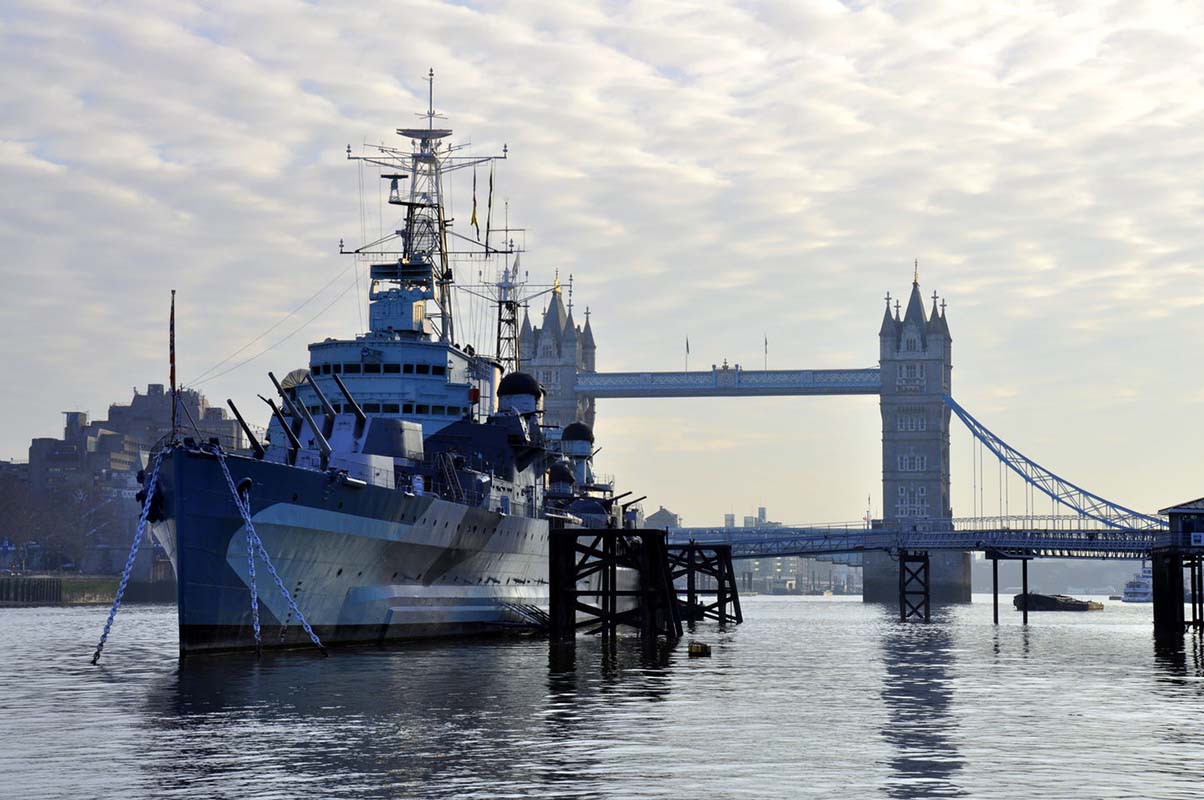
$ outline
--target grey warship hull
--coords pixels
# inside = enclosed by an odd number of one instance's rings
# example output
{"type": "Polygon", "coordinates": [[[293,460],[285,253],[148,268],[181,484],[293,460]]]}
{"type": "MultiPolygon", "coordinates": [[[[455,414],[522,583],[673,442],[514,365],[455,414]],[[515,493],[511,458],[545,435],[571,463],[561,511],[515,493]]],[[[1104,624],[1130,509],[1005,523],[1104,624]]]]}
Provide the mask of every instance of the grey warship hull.
{"type": "MultiPolygon", "coordinates": [[[[529,624],[524,608],[547,606],[547,521],[508,515],[439,498],[346,481],[329,473],[243,457],[226,457],[234,482],[250,481],[251,519],[279,577],[322,642],[333,645],[497,632],[529,624]]],[[[246,531],[216,455],[199,448],[176,447],[165,452],[159,483],[164,509],[152,531],[170,558],[177,574],[180,653],[254,647],[246,531]]],[[[309,639],[261,561],[256,572],[264,647],[308,645],[309,639]]]]}

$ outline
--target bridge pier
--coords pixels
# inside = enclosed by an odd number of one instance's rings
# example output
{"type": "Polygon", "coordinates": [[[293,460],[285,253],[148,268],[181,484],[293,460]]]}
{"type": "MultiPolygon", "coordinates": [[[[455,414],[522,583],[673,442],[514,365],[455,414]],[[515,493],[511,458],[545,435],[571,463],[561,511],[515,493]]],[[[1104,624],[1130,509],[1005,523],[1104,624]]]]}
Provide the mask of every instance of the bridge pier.
{"type": "Polygon", "coordinates": [[[931,618],[931,573],[930,569],[931,563],[930,555],[927,551],[917,552],[902,550],[898,552],[898,592],[900,608],[900,622],[913,620],[929,622],[931,618]]]}
{"type": "MultiPolygon", "coordinates": [[[[953,551],[935,551],[930,553],[930,600],[936,604],[971,603],[971,555],[965,552],[953,551]]],[[[893,603],[897,601],[898,585],[898,566],[889,554],[878,552],[865,552],[863,556],[863,601],[877,603],[893,603]]]]}

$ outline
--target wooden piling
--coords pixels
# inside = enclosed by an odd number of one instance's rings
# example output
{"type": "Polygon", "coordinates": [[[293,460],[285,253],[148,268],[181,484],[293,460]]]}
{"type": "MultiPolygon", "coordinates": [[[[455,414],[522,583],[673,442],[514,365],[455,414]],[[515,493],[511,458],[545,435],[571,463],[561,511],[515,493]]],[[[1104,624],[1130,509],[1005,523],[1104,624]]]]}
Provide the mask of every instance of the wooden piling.
{"type": "Polygon", "coordinates": [[[992,556],[992,583],[993,605],[993,623],[998,626],[999,623],[998,568],[998,558],[992,556]]]}
{"type": "Polygon", "coordinates": [[[1022,559],[1022,607],[1023,617],[1022,622],[1027,627],[1029,608],[1028,563],[1028,559],[1022,559]]]}
{"type": "Polygon", "coordinates": [[[659,636],[680,637],[682,632],[667,562],[665,531],[569,528],[553,520],[549,544],[550,636],[557,641],[571,641],[579,628],[588,627],[608,640],[616,637],[619,625],[635,626],[645,638],[653,639],[659,636]],[[638,588],[619,589],[620,570],[638,574],[638,588]],[[620,597],[633,600],[629,607],[620,611],[620,597]]]}
{"type": "Polygon", "coordinates": [[[1153,605],[1154,627],[1156,634],[1173,634],[1181,636],[1184,630],[1184,596],[1182,555],[1176,551],[1153,552],[1151,559],[1153,582],[1153,605]]]}

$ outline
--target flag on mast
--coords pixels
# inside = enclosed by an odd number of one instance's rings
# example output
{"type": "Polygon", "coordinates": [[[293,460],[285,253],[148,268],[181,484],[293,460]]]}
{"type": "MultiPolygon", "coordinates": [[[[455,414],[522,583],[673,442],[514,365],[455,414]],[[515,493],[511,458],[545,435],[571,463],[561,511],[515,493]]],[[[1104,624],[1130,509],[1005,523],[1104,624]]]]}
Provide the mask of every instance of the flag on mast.
{"type": "Polygon", "coordinates": [[[489,252],[489,241],[491,229],[491,217],[494,173],[494,166],[491,161],[491,167],[489,181],[489,188],[487,202],[487,212],[486,231],[485,244],[486,256],[489,252]]]}
{"type": "Polygon", "coordinates": [[[688,336],[687,335],[685,342],[685,349],[687,356],[690,352],[690,349],[688,336]]]}
{"type": "Polygon", "coordinates": [[[473,178],[472,199],[472,211],[470,223],[474,226],[476,232],[476,236],[479,241],[480,235],[479,225],[477,217],[477,174],[474,166],[473,178]]]}

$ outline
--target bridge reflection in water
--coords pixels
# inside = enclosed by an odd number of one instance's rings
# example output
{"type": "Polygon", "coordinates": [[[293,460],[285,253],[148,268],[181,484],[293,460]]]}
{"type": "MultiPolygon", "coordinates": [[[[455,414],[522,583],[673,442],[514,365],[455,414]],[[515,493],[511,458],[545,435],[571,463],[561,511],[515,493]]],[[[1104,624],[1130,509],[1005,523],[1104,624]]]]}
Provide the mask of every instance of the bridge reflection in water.
{"type": "Polygon", "coordinates": [[[881,695],[887,713],[882,735],[893,749],[889,762],[893,775],[885,787],[888,795],[895,798],[961,797],[968,794],[954,782],[965,761],[957,748],[957,721],[953,713],[953,692],[951,666],[955,661],[952,628],[947,610],[938,611],[932,626],[885,626],[883,630],[882,653],[885,669],[881,695]]]}

